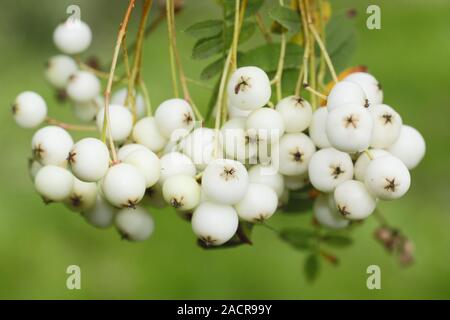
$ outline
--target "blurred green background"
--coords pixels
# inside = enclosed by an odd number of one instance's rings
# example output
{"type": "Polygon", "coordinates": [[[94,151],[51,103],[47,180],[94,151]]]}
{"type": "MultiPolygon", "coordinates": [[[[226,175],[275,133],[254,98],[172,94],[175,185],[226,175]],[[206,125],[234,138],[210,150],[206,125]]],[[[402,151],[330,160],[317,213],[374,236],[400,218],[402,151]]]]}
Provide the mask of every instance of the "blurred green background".
{"type": "MultiPolygon", "coordinates": [[[[405,122],[419,129],[426,138],[428,151],[424,161],[412,174],[413,183],[408,195],[398,201],[380,204],[381,210],[390,223],[398,227],[415,242],[416,250],[416,264],[404,270],[371,236],[377,224],[373,217],[352,232],[356,243],[347,249],[336,251],[341,261],[337,268],[323,263],[319,279],[312,285],[305,280],[302,271],[305,255],[280,241],[268,230],[257,227],[254,233],[254,245],[225,250],[206,251],[196,246],[189,224],[182,220],[171,210],[151,212],[157,224],[153,237],[142,243],[129,243],[122,241],[114,230],[98,230],[86,224],[84,220],[61,205],[45,206],[34,191],[26,170],[32,131],[20,129],[13,123],[10,113],[10,104],[18,93],[25,90],[36,90],[47,99],[52,115],[72,122],[69,105],[57,105],[53,91],[43,79],[44,61],[57,52],[52,43],[52,29],[66,17],[65,8],[70,4],[79,4],[82,10],[82,19],[88,22],[93,30],[94,42],[87,55],[94,54],[104,62],[109,61],[121,17],[127,1],[111,0],[82,1],[24,0],[9,1],[1,0],[0,21],[0,143],[1,147],[0,188],[0,299],[146,298],[153,299],[164,298],[255,298],[311,299],[318,298],[450,298],[450,153],[448,145],[450,138],[450,40],[450,1],[436,1],[332,1],[334,11],[344,8],[356,8],[359,44],[352,65],[363,64],[382,82],[386,101],[400,112],[405,122]],[[369,4],[379,4],[382,11],[382,30],[370,31],[365,27],[366,9],[369,4]],[[66,267],[72,264],[80,265],[82,274],[82,289],[70,291],[66,287],[66,267]],[[380,265],[382,274],[382,289],[370,291],[366,287],[366,267],[373,264],[380,265]]],[[[153,105],[171,97],[166,28],[165,23],[145,41],[144,78],[150,88],[153,105]]],[[[177,16],[178,41],[188,75],[197,79],[204,62],[189,60],[193,39],[179,31],[196,21],[220,15],[220,8],[211,0],[187,0],[185,10],[177,16]]],[[[309,225],[310,216],[277,215],[270,222],[276,227],[309,225]]],[[[207,90],[191,86],[198,105],[205,106],[211,93],[207,90]]],[[[135,32],[139,13],[135,11],[130,29],[135,32]]],[[[267,0],[263,12],[275,4],[275,0],[267,0]]]]}

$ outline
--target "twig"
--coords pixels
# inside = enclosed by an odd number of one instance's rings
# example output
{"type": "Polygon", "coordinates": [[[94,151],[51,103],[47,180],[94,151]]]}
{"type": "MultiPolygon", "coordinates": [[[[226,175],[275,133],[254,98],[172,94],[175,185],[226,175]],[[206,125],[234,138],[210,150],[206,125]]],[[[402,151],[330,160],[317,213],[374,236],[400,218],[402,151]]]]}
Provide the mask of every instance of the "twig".
{"type": "Polygon", "coordinates": [[[58,126],[65,129],[69,130],[78,131],[95,131],[98,129],[94,126],[88,126],[72,124],[63,122],[53,118],[49,117],[47,117],[45,121],[49,124],[58,126]]]}
{"type": "Polygon", "coordinates": [[[323,42],[322,41],[315,27],[312,23],[309,23],[309,28],[313,35],[321,50],[323,54],[323,56],[327,64],[334,81],[334,82],[338,82],[338,78],[335,70],[328,53],[323,42]]]}
{"type": "Polygon", "coordinates": [[[171,8],[170,3],[166,2],[166,8],[167,22],[169,38],[169,55],[170,59],[171,75],[172,85],[174,97],[177,98],[179,97],[179,93],[177,77],[177,72],[175,63],[174,42],[172,38],[174,37],[174,30],[172,29],[171,16],[171,8]]]}
{"type": "Polygon", "coordinates": [[[142,92],[146,106],[147,112],[147,116],[151,116],[152,114],[152,109],[150,97],[148,89],[145,83],[141,77],[139,79],[139,86],[142,92]]]}
{"type": "Polygon", "coordinates": [[[319,92],[312,88],[309,84],[305,83],[304,86],[305,90],[309,91],[310,92],[315,96],[319,97],[324,100],[327,100],[327,96],[319,92]]]}

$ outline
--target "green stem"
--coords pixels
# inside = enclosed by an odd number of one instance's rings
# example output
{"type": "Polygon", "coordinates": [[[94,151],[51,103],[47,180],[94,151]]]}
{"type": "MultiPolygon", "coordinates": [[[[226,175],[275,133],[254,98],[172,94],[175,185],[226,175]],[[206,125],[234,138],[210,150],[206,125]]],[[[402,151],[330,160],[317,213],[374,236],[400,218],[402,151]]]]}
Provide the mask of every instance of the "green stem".
{"type": "Polygon", "coordinates": [[[174,32],[172,29],[171,16],[172,16],[170,3],[168,0],[166,3],[167,24],[168,28],[169,40],[169,55],[170,59],[171,75],[172,84],[174,96],[176,98],[180,97],[179,96],[179,91],[178,87],[177,74],[175,62],[174,46],[173,42],[174,32]]]}

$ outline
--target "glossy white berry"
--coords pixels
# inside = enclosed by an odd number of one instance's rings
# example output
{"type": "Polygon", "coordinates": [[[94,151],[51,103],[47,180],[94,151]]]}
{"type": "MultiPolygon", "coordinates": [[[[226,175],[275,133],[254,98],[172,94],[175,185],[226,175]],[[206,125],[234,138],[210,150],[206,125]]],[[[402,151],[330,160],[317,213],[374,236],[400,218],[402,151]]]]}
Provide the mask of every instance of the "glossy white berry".
{"type": "Polygon", "coordinates": [[[158,152],[162,150],[167,143],[167,139],[161,134],[159,130],[154,117],[146,117],[139,120],[134,126],[132,132],[132,137],[134,141],[145,146],[154,152],[158,152]]]}
{"type": "Polygon", "coordinates": [[[89,72],[85,71],[77,71],[71,75],[67,84],[66,91],[69,98],[76,102],[85,103],[91,100],[96,98],[99,94],[101,89],[101,85],[99,79],[93,74],[89,72]]]}
{"type": "Polygon", "coordinates": [[[139,148],[138,150],[133,151],[128,155],[124,158],[123,162],[133,165],[142,175],[145,179],[146,184],[146,188],[153,186],[158,180],[160,176],[160,161],[156,154],[148,149],[139,148]]]}
{"type": "Polygon", "coordinates": [[[308,173],[306,172],[300,175],[290,176],[284,176],[284,180],[285,188],[292,191],[298,190],[303,188],[307,186],[309,183],[308,173]]]}
{"type": "Polygon", "coordinates": [[[420,163],[423,158],[425,154],[426,148],[425,140],[418,130],[412,127],[407,125],[403,125],[401,129],[400,135],[398,139],[387,149],[390,153],[400,159],[410,170],[416,167],[420,163]]]}
{"type": "Polygon", "coordinates": [[[362,108],[363,107],[369,107],[369,102],[362,88],[357,84],[353,82],[347,81],[340,81],[334,85],[329,94],[327,98],[327,107],[329,112],[335,109],[344,105],[352,104],[357,105],[362,108]]]}
{"type": "Polygon", "coordinates": [[[44,99],[38,94],[34,92],[30,91],[25,91],[18,95],[15,100],[12,106],[12,111],[15,122],[20,126],[24,128],[34,128],[40,125],[45,119],[47,115],[47,105],[44,99]]]}
{"type": "MultiPolygon", "coordinates": [[[[366,174],[367,168],[371,160],[368,154],[364,152],[365,153],[361,153],[354,165],[354,171],[355,179],[364,182],[366,174]]],[[[382,156],[390,155],[390,153],[382,149],[371,149],[367,151],[369,153],[371,158],[374,159],[378,158],[382,156]]]]}
{"type": "Polygon", "coordinates": [[[273,189],[276,193],[278,197],[282,197],[281,196],[284,190],[284,177],[278,172],[274,166],[270,165],[256,165],[252,166],[248,172],[249,176],[249,181],[252,183],[256,183],[263,184],[273,189]]]}
{"type": "Polygon", "coordinates": [[[319,108],[313,113],[309,129],[309,135],[315,145],[319,148],[323,148],[332,147],[328,139],[326,132],[326,124],[328,113],[328,108],[324,107],[319,108]]]}
{"type": "Polygon", "coordinates": [[[365,183],[368,188],[373,195],[383,200],[390,200],[402,197],[409,189],[411,180],[409,171],[402,161],[395,157],[390,155],[382,156],[371,161],[370,162],[366,170],[365,183]]]}
{"type": "Polygon", "coordinates": [[[223,146],[223,149],[227,157],[233,159],[243,162],[247,159],[253,157],[257,154],[257,148],[258,146],[256,142],[250,140],[246,132],[246,119],[238,117],[239,118],[233,118],[229,120],[222,126],[221,131],[221,142],[223,146]]]}
{"type": "Polygon", "coordinates": [[[237,118],[245,118],[250,114],[252,110],[244,110],[236,107],[231,104],[230,103],[228,99],[227,101],[228,115],[230,119],[237,118]]]}
{"type": "Polygon", "coordinates": [[[280,113],[274,109],[268,108],[261,108],[251,112],[246,121],[247,134],[256,138],[260,144],[265,142],[270,143],[276,142],[281,138],[285,131],[285,125],[282,117],[280,113]]]}
{"type": "MultiPolygon", "coordinates": [[[[113,140],[117,142],[121,142],[127,139],[131,132],[133,127],[133,117],[130,111],[126,107],[119,105],[110,105],[108,109],[109,109],[110,126],[113,140]]],[[[103,106],[98,112],[96,119],[97,128],[101,133],[103,128],[105,108],[103,106]]]]}
{"type": "Polygon", "coordinates": [[[337,209],[336,205],[334,201],[334,195],[320,194],[314,201],[313,209],[313,213],[316,220],[323,226],[327,227],[331,229],[341,229],[345,228],[349,225],[350,221],[342,217],[339,213],[337,209]]]}
{"type": "Polygon", "coordinates": [[[75,73],[78,69],[77,63],[75,61],[72,57],[65,55],[57,55],[52,57],[48,60],[45,72],[45,76],[48,82],[55,87],[59,89],[65,88],[68,82],[71,75],[75,73]]]}
{"type": "Polygon", "coordinates": [[[301,132],[308,128],[311,122],[312,116],[312,110],[311,106],[308,101],[304,100],[302,97],[294,96],[290,96],[285,98],[278,102],[276,106],[276,110],[281,116],[284,122],[285,126],[285,131],[288,133],[296,133],[301,132]]]}
{"type": "Polygon", "coordinates": [[[366,95],[368,100],[371,105],[381,104],[383,100],[383,92],[380,84],[376,78],[372,75],[368,73],[364,72],[356,72],[347,76],[344,80],[347,81],[353,82],[361,86],[366,95]]]}
{"type": "Polygon", "coordinates": [[[173,139],[172,135],[176,130],[183,129],[189,130],[193,128],[194,122],[194,115],[191,107],[187,101],[182,99],[170,99],[165,101],[159,105],[155,112],[155,116],[156,122],[160,131],[162,135],[169,139],[173,139]]]}
{"type": "Polygon", "coordinates": [[[114,222],[117,229],[123,239],[130,241],[141,241],[145,240],[150,237],[154,230],[154,223],[153,219],[144,208],[139,206],[134,209],[130,208],[125,208],[118,211],[115,217],[114,222]]]}
{"type": "Polygon", "coordinates": [[[192,131],[189,135],[182,140],[181,144],[182,152],[192,159],[195,165],[198,170],[202,170],[213,160],[215,156],[220,157],[220,153],[215,155],[215,149],[216,137],[218,144],[217,148],[219,153],[221,151],[220,134],[216,134],[215,130],[208,128],[197,128],[192,131]]]}
{"type": "Polygon", "coordinates": [[[327,193],[334,191],[337,186],[343,182],[353,178],[353,165],[352,160],[348,154],[337,150],[333,148],[325,148],[327,149],[322,149],[316,152],[311,158],[308,169],[309,177],[311,184],[319,191],[327,193]]]}
{"type": "Polygon", "coordinates": [[[92,100],[83,103],[75,102],[73,108],[73,112],[75,117],[79,120],[83,122],[90,122],[95,121],[98,112],[104,105],[104,98],[100,95],[98,96],[92,100]]]}
{"type": "Polygon", "coordinates": [[[260,68],[252,66],[248,66],[239,68],[232,74],[228,83],[227,90],[228,97],[230,104],[237,108],[245,110],[254,110],[263,107],[269,101],[271,94],[271,88],[270,81],[266,73],[260,68]]]}
{"type": "Polygon", "coordinates": [[[249,182],[248,173],[245,167],[240,162],[228,159],[218,159],[209,163],[203,173],[202,180],[202,188],[208,198],[217,203],[232,205],[237,203],[244,197],[248,187],[249,182]]]}
{"type": "Polygon", "coordinates": [[[232,206],[217,204],[213,202],[202,202],[196,209],[193,214],[191,222],[194,234],[207,245],[216,246],[223,244],[232,238],[237,231],[239,219],[235,210],[232,206]]]}
{"type": "Polygon", "coordinates": [[[95,205],[97,196],[97,184],[92,182],[85,182],[78,179],[74,176],[73,188],[69,196],[64,201],[65,205],[70,209],[77,212],[81,212],[87,210],[91,208],[95,205]]]}
{"type": "Polygon", "coordinates": [[[171,206],[178,210],[184,211],[193,209],[200,203],[201,193],[201,189],[194,177],[186,175],[176,175],[167,179],[164,183],[162,191],[165,201],[171,206]]]}
{"type": "Polygon", "coordinates": [[[194,164],[190,158],[183,154],[178,152],[171,152],[166,154],[160,159],[161,169],[160,177],[159,181],[162,185],[169,177],[176,175],[186,175],[194,177],[196,173],[196,169],[194,164]]]}
{"type": "Polygon", "coordinates": [[[329,142],[335,148],[341,151],[351,153],[362,151],[368,148],[371,142],[373,127],[373,120],[370,112],[366,109],[354,104],[349,104],[335,109],[328,113],[326,127],[326,131],[329,142]]]}
{"type": "Polygon", "coordinates": [[[376,199],[368,190],[364,183],[354,180],[348,180],[339,185],[334,192],[334,198],[338,212],[343,217],[350,220],[362,220],[372,214],[376,206],[376,199]]]}
{"type": "Polygon", "coordinates": [[[71,169],[74,175],[81,180],[87,182],[95,182],[101,179],[106,173],[109,167],[110,161],[109,151],[106,145],[101,140],[94,138],[84,138],[77,142],[69,153],[67,158],[71,167],[71,169]]]}
{"type": "Polygon", "coordinates": [[[278,199],[277,195],[273,189],[263,184],[255,183],[250,183],[248,187],[247,191],[243,199],[242,199],[235,205],[236,211],[241,219],[251,222],[263,222],[272,216],[275,212],[277,208],[278,204],[278,199]]]}
{"type": "Polygon", "coordinates": [[[101,195],[97,195],[96,200],[94,206],[89,209],[82,212],[83,216],[88,223],[93,226],[101,229],[110,227],[113,224],[115,215],[117,209],[110,205],[101,195]]]}
{"type": "Polygon", "coordinates": [[[67,163],[67,157],[73,145],[73,140],[69,133],[65,130],[56,126],[47,126],[38,130],[33,136],[31,145],[34,158],[44,165],[48,165],[65,166],[67,163]]]}
{"type": "MultiPolygon", "coordinates": [[[[122,88],[118,90],[111,96],[111,104],[116,104],[125,106],[131,109],[132,110],[131,104],[129,101],[126,105],[127,96],[127,92],[128,92],[127,88],[122,88]]],[[[135,97],[135,102],[137,119],[139,119],[143,118],[146,114],[147,113],[145,101],[143,97],[139,92],[135,97]]]]}
{"type": "Polygon", "coordinates": [[[279,143],[279,147],[276,152],[272,155],[273,163],[279,167],[279,171],[281,174],[290,176],[301,175],[307,171],[309,162],[316,149],[311,139],[303,133],[291,133],[283,135],[279,143]]]}
{"type": "Polygon", "coordinates": [[[50,165],[46,165],[40,169],[36,175],[34,183],[37,191],[43,198],[45,202],[61,201],[65,200],[71,193],[73,188],[74,182],[74,178],[72,174],[67,170],[58,166],[50,165]]]}
{"type": "Polygon", "coordinates": [[[126,157],[134,151],[137,150],[141,149],[145,150],[149,148],[147,148],[141,144],[134,143],[130,143],[122,146],[117,152],[117,156],[119,161],[124,161],[126,157]]]}
{"type": "Polygon", "coordinates": [[[58,25],[53,34],[53,40],[57,48],[63,52],[67,54],[77,54],[82,52],[86,50],[89,46],[92,40],[92,33],[90,27],[84,22],[78,19],[69,18],[64,22],[58,25]]]}
{"type": "Polygon", "coordinates": [[[109,168],[102,182],[102,189],[107,200],[113,205],[117,207],[127,207],[134,208],[139,201],[143,198],[146,187],[146,183],[145,179],[138,169],[131,165],[126,163],[119,163],[109,168]]]}
{"type": "Polygon", "coordinates": [[[402,125],[402,120],[399,114],[393,109],[389,106],[384,104],[378,104],[380,105],[375,105],[370,108],[370,111],[374,121],[374,126],[373,130],[371,143],[371,147],[376,148],[386,148],[392,145],[399,137],[402,125]]]}

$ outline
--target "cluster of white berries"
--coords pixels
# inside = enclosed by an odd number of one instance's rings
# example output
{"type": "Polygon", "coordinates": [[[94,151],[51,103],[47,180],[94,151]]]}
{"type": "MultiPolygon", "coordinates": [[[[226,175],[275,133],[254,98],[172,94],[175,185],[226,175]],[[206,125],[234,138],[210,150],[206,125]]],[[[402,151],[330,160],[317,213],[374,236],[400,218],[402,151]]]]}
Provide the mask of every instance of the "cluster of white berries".
{"type": "MultiPolygon", "coordinates": [[[[208,245],[222,245],[236,234],[240,220],[257,223],[265,221],[287,202],[291,191],[305,188],[310,184],[321,193],[314,203],[314,216],[319,223],[331,228],[344,228],[353,220],[362,220],[374,211],[378,200],[398,199],[408,191],[410,184],[409,170],[417,166],[425,152],[425,142],[418,131],[403,124],[400,115],[391,107],[382,103],[383,94],[377,80],[368,73],[354,73],[335,85],[328,96],[327,105],[316,110],[302,97],[290,96],[279,101],[274,108],[267,107],[272,92],[270,80],[264,71],[256,67],[242,67],[233,72],[227,86],[228,120],[217,130],[196,125],[194,113],[189,103],[182,99],[169,99],[159,105],[153,116],[146,116],[145,103],[139,93],[136,100],[137,118],[133,117],[130,106],[125,103],[127,92],[124,88],[113,95],[109,109],[111,137],[118,149],[116,162],[111,159],[111,150],[100,139],[89,137],[75,142],[66,130],[57,126],[43,126],[32,137],[32,157],[30,171],[37,191],[46,202],[62,202],[72,210],[81,212],[86,221],[102,229],[114,225],[125,239],[139,241],[148,238],[154,230],[154,222],[144,207],[151,206],[159,208],[168,205],[181,212],[192,214],[191,224],[195,235],[208,245]]],[[[45,76],[54,87],[65,90],[74,104],[75,116],[82,121],[96,123],[98,131],[102,133],[105,111],[100,93],[101,83],[93,73],[79,70],[78,64],[68,55],[51,57],[45,76]]],[[[67,21],[54,30],[55,45],[66,54],[78,54],[89,46],[91,39],[90,27],[80,21],[67,21]]],[[[35,92],[22,92],[13,104],[14,118],[21,127],[34,128],[43,123],[47,115],[46,101],[35,92]]]]}

